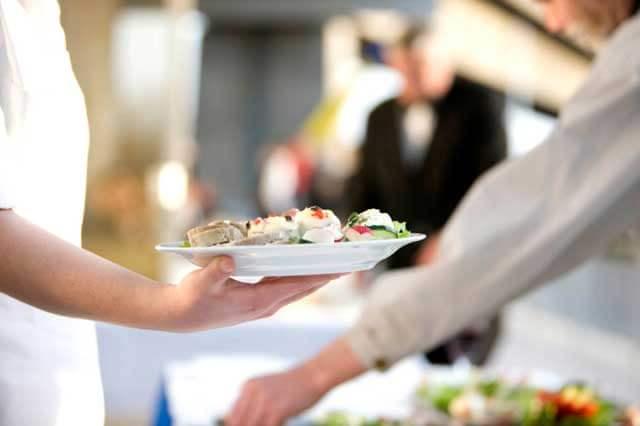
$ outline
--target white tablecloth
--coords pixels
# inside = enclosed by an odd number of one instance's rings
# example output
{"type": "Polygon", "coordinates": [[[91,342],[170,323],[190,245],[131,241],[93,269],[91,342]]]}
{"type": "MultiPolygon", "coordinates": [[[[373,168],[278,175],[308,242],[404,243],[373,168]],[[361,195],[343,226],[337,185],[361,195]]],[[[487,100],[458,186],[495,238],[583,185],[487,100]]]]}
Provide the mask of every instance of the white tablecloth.
{"type": "MultiPolygon", "coordinates": [[[[221,355],[205,356],[185,361],[171,363],[165,370],[165,381],[170,414],[177,426],[198,426],[211,425],[212,419],[224,416],[234,402],[243,383],[252,376],[280,371],[293,363],[285,358],[252,354],[221,355]]],[[[371,373],[337,388],[301,418],[294,420],[291,424],[308,424],[308,420],[322,415],[334,410],[347,410],[352,413],[373,416],[383,415],[392,416],[403,416],[409,413],[412,394],[424,374],[425,364],[415,357],[402,362],[386,373],[371,373]]]]}

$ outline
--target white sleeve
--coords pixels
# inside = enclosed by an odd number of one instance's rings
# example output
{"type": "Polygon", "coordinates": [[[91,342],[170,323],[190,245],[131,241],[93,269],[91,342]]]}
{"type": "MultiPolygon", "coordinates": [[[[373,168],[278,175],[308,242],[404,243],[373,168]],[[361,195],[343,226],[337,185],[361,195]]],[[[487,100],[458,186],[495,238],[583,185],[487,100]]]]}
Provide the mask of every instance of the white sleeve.
{"type": "Polygon", "coordinates": [[[11,147],[8,135],[6,129],[4,115],[2,109],[0,109],[0,209],[7,209],[13,207],[13,194],[15,190],[14,186],[15,184],[12,179],[14,177],[12,172],[13,164],[13,159],[11,153],[11,147]]]}
{"type": "Polygon", "coordinates": [[[430,348],[461,329],[475,319],[494,313],[499,307],[530,289],[573,268],[591,256],[601,252],[609,241],[636,223],[640,215],[640,50],[636,48],[640,40],[640,18],[622,29],[599,58],[585,86],[566,108],[556,129],[546,142],[524,157],[502,164],[480,179],[464,200],[443,232],[439,259],[435,265],[386,274],[382,277],[360,319],[346,338],[356,353],[367,366],[386,366],[409,354],[430,348]]]}

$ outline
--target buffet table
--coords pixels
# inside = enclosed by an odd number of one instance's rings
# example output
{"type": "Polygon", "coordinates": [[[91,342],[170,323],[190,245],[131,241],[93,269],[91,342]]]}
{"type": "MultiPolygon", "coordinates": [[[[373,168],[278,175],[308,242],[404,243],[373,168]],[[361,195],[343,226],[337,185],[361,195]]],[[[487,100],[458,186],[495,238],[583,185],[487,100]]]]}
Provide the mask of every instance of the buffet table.
{"type": "MultiPolygon", "coordinates": [[[[276,372],[286,368],[292,364],[292,360],[280,357],[243,354],[233,354],[229,356],[207,356],[170,364],[165,370],[163,391],[155,418],[155,426],[202,426],[215,424],[215,419],[223,418],[237,397],[243,382],[256,375],[276,372]]],[[[392,417],[403,417],[407,415],[410,408],[407,402],[411,400],[412,394],[425,370],[425,364],[415,357],[404,361],[385,374],[371,373],[336,389],[311,410],[299,418],[292,420],[291,425],[310,425],[312,419],[316,419],[331,411],[344,411],[365,416],[372,415],[372,406],[377,414],[392,417]]]]}

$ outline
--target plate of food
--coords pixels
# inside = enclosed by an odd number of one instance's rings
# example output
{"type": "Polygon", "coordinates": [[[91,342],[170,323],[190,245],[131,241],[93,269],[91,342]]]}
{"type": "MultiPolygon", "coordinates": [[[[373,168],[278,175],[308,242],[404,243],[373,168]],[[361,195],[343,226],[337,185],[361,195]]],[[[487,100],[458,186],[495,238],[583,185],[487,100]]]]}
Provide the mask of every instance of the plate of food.
{"type": "Polygon", "coordinates": [[[234,259],[236,266],[235,275],[245,277],[309,275],[356,272],[370,269],[393,254],[403,246],[423,240],[424,234],[411,233],[403,222],[394,221],[389,214],[373,209],[351,214],[344,225],[331,210],[314,206],[299,210],[291,210],[282,214],[245,221],[218,220],[189,230],[184,241],[157,244],[156,251],[179,254],[197,266],[206,266],[215,256],[228,255],[234,259]]]}
{"type": "Polygon", "coordinates": [[[582,383],[569,383],[556,387],[538,387],[524,380],[518,382],[498,377],[476,377],[463,384],[441,384],[426,382],[418,389],[416,407],[411,424],[428,426],[434,424],[451,425],[504,426],[592,426],[634,425],[634,413],[633,409],[625,410],[599,395],[594,388],[582,383]]]}
{"type": "Polygon", "coordinates": [[[312,422],[313,426],[636,426],[640,425],[640,412],[634,407],[624,407],[606,399],[593,388],[583,383],[567,383],[560,385],[546,386],[534,385],[541,380],[516,379],[470,371],[463,380],[452,368],[448,377],[445,369],[433,376],[429,375],[416,391],[412,413],[406,418],[367,417],[344,411],[331,412],[312,422]]]}

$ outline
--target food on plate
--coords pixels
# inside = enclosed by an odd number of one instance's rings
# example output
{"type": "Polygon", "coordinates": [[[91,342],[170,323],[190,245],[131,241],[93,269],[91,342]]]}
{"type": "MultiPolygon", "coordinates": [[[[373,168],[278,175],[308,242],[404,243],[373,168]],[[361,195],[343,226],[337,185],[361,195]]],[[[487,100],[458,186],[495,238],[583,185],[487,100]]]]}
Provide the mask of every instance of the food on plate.
{"type": "Polygon", "coordinates": [[[298,242],[299,236],[299,227],[295,219],[295,213],[278,216],[270,216],[266,218],[257,218],[248,222],[248,229],[247,240],[238,243],[246,245],[253,244],[257,245],[274,243],[277,244],[290,243],[294,243],[298,242]]]}
{"type": "Polygon", "coordinates": [[[239,222],[225,221],[215,221],[206,225],[197,227],[192,229],[187,232],[187,240],[189,246],[209,246],[222,244],[226,244],[241,240],[247,237],[247,228],[245,224],[239,222]]]}
{"type": "Polygon", "coordinates": [[[305,243],[331,243],[340,241],[343,237],[341,230],[341,223],[333,211],[314,206],[298,212],[295,216],[295,221],[299,224],[300,242],[305,243]]]}
{"type": "Polygon", "coordinates": [[[419,389],[417,394],[421,409],[427,411],[434,410],[446,415],[452,424],[487,426],[554,426],[558,425],[585,426],[609,426],[623,423],[623,414],[613,403],[602,398],[592,389],[583,385],[568,385],[556,391],[543,390],[524,384],[511,384],[501,380],[481,380],[476,382],[455,386],[448,385],[430,386],[426,384],[419,389]]]}
{"type": "Polygon", "coordinates": [[[369,209],[360,213],[352,213],[349,217],[343,231],[348,241],[358,241],[380,239],[390,239],[407,237],[411,234],[406,228],[406,224],[402,222],[393,221],[389,214],[381,212],[377,209],[369,209]]]}
{"type": "Polygon", "coordinates": [[[347,225],[343,228],[339,218],[330,210],[312,206],[302,210],[292,209],[280,215],[271,215],[265,218],[260,217],[246,222],[239,222],[224,220],[215,221],[203,226],[196,227],[187,232],[187,240],[182,245],[186,247],[206,247],[220,245],[256,245],[279,244],[319,243],[331,244],[347,241],[359,241],[381,239],[403,238],[411,235],[404,223],[393,221],[389,215],[376,209],[370,209],[360,213],[353,213],[347,221],[347,225]]]}
{"type": "Polygon", "coordinates": [[[314,426],[404,426],[406,423],[400,421],[382,418],[372,420],[361,416],[354,415],[339,411],[330,413],[321,419],[318,420],[313,423],[314,426]]]}
{"type": "Polygon", "coordinates": [[[634,408],[624,409],[603,398],[593,389],[582,384],[570,384],[553,391],[540,389],[523,381],[514,382],[498,378],[481,379],[477,375],[462,383],[432,383],[428,381],[417,389],[413,413],[405,419],[369,419],[342,411],[330,413],[313,424],[317,426],[639,426],[640,411],[634,408]]]}

